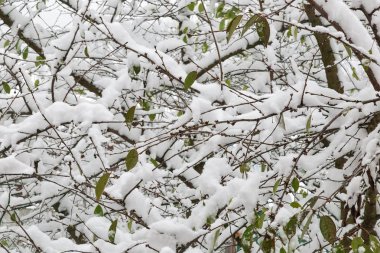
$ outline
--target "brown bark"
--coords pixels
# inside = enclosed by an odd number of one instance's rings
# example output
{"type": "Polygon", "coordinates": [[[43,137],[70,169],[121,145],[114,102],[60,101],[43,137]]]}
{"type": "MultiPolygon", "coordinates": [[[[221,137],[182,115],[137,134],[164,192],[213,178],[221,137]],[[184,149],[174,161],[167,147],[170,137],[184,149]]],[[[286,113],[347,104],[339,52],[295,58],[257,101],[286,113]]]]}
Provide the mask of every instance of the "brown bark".
{"type": "MultiPolygon", "coordinates": [[[[338,92],[339,93],[343,93],[343,88],[341,85],[338,75],[338,69],[335,63],[335,58],[333,50],[330,44],[330,40],[327,34],[315,32],[314,35],[317,41],[320,51],[323,63],[325,68],[325,72],[328,85],[328,87],[338,92]]],[[[314,6],[307,4],[305,6],[305,11],[312,26],[319,26],[323,25],[320,19],[316,16],[314,6]]]]}

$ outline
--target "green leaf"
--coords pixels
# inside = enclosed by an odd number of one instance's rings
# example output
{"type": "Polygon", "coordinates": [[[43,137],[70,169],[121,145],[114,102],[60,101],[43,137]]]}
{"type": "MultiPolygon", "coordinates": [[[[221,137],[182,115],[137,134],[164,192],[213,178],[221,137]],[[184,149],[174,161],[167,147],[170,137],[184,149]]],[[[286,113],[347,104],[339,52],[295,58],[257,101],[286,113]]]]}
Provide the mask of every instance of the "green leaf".
{"type": "Polygon", "coordinates": [[[273,193],[276,193],[280,184],[282,180],[281,178],[279,179],[275,182],[275,183],[273,187],[273,193]]]}
{"type": "Polygon", "coordinates": [[[227,41],[228,43],[233,34],[240,22],[243,16],[244,15],[239,15],[232,19],[232,20],[229,24],[227,28],[227,41]]]}
{"type": "Polygon", "coordinates": [[[313,208],[316,203],[318,199],[318,197],[316,196],[312,197],[304,204],[304,207],[308,205],[309,204],[311,209],[313,208]]]}
{"type": "Polygon", "coordinates": [[[218,239],[220,235],[220,228],[218,228],[215,232],[213,240],[211,247],[211,252],[213,252],[213,250],[215,247],[218,239]]]}
{"type": "Polygon", "coordinates": [[[268,22],[266,18],[262,16],[260,16],[260,21],[256,23],[256,30],[259,37],[266,48],[268,44],[270,37],[270,27],[268,22]]]}
{"type": "Polygon", "coordinates": [[[184,84],[184,89],[185,91],[189,89],[195,81],[197,78],[197,72],[195,71],[193,71],[189,73],[185,79],[184,84]]]}
{"type": "Polygon", "coordinates": [[[247,173],[248,171],[249,173],[250,168],[248,164],[246,163],[244,163],[240,165],[240,172],[243,174],[247,173]]]}
{"type": "Polygon", "coordinates": [[[283,247],[280,249],[280,253],[286,253],[286,251],[283,247]]]}
{"type": "Polygon", "coordinates": [[[373,249],[375,253],[379,253],[380,251],[380,243],[377,237],[373,235],[369,235],[370,245],[372,249],[373,249]]]}
{"type": "Polygon", "coordinates": [[[351,244],[352,249],[354,253],[358,253],[359,251],[359,247],[363,245],[364,241],[361,237],[356,237],[352,239],[351,244]]]}
{"type": "Polygon", "coordinates": [[[2,245],[4,247],[9,247],[9,244],[7,240],[6,239],[2,239],[1,241],[0,239],[0,245],[2,245]]]}
{"type": "Polygon", "coordinates": [[[34,83],[34,86],[37,88],[39,86],[40,82],[37,78],[34,83]]]}
{"type": "Polygon", "coordinates": [[[90,56],[89,55],[87,45],[84,50],[84,52],[85,56],[89,58],[90,56]]]}
{"type": "Polygon", "coordinates": [[[24,49],[22,55],[22,57],[25,61],[28,57],[28,52],[29,54],[28,47],[24,47],[26,48],[24,49]]]}
{"type": "Polygon", "coordinates": [[[127,224],[127,225],[129,232],[132,232],[132,227],[133,223],[132,219],[129,219],[128,223],[127,224]]]}
{"type": "Polygon", "coordinates": [[[41,56],[37,56],[36,58],[35,65],[37,67],[41,65],[45,64],[45,58],[41,56]]]}
{"type": "Polygon", "coordinates": [[[335,241],[336,237],[336,228],[335,224],[332,219],[328,216],[323,216],[321,217],[320,218],[320,228],[322,235],[325,239],[327,241],[332,244],[335,241]]]}
{"type": "Polygon", "coordinates": [[[294,208],[301,208],[302,207],[298,202],[294,201],[290,203],[290,206],[294,208]]]}
{"type": "Polygon", "coordinates": [[[206,220],[206,224],[209,226],[213,224],[215,221],[215,217],[213,216],[208,216],[206,220]]]}
{"type": "Polygon", "coordinates": [[[110,173],[104,173],[99,179],[96,185],[95,190],[96,195],[96,199],[99,200],[104,191],[105,188],[107,184],[109,179],[110,173]]]}
{"type": "Polygon", "coordinates": [[[11,221],[16,222],[17,222],[17,216],[16,212],[13,212],[10,217],[11,221]]]}
{"type": "Polygon", "coordinates": [[[144,111],[149,111],[150,109],[150,105],[148,101],[144,100],[141,102],[140,103],[140,104],[144,111]]]}
{"type": "Polygon", "coordinates": [[[288,29],[287,33],[287,37],[290,38],[292,35],[292,28],[291,25],[288,29]]]}
{"type": "Polygon", "coordinates": [[[104,216],[103,210],[101,206],[99,205],[98,204],[94,210],[94,214],[97,216],[104,216]]]}
{"type": "Polygon", "coordinates": [[[306,38],[305,35],[302,35],[300,39],[302,45],[303,44],[306,42],[306,38]]]}
{"type": "Polygon", "coordinates": [[[254,228],[253,224],[252,224],[248,226],[242,235],[241,240],[241,242],[244,253],[250,253],[251,251],[252,246],[253,242],[254,228]]]}
{"type": "Polygon", "coordinates": [[[159,164],[155,159],[151,158],[150,157],[150,162],[156,167],[160,166],[159,165],[159,164]]]}
{"type": "Polygon", "coordinates": [[[355,67],[352,67],[352,77],[356,79],[357,80],[359,80],[359,78],[357,74],[356,69],[355,67]]]}
{"type": "Polygon", "coordinates": [[[294,190],[294,192],[297,192],[299,188],[299,181],[297,177],[294,177],[291,183],[292,186],[294,190]]]}
{"type": "Polygon", "coordinates": [[[108,237],[111,243],[114,243],[115,239],[117,224],[117,220],[113,220],[115,221],[112,221],[111,225],[110,225],[108,233],[108,237]]]}
{"type": "Polygon", "coordinates": [[[187,6],[190,11],[194,11],[195,5],[196,5],[195,2],[191,2],[191,3],[187,5],[187,6]]]}
{"type": "Polygon", "coordinates": [[[301,233],[301,237],[300,237],[302,240],[305,234],[308,230],[312,220],[313,212],[310,212],[310,214],[303,228],[301,233]]]}
{"type": "Polygon", "coordinates": [[[156,114],[149,114],[149,116],[148,116],[150,120],[150,121],[154,121],[154,120],[156,116],[156,114]]]}
{"type": "Polygon", "coordinates": [[[261,248],[263,252],[264,253],[272,253],[272,249],[275,249],[275,242],[274,238],[269,237],[271,236],[266,235],[264,239],[261,244],[261,248]]]}
{"type": "Polygon", "coordinates": [[[258,22],[260,16],[259,15],[255,15],[251,17],[246,23],[243,28],[241,33],[241,37],[246,33],[251,26],[252,26],[257,22],[258,22]]]}
{"type": "Polygon", "coordinates": [[[218,18],[222,16],[223,15],[223,11],[225,4],[223,1],[222,3],[220,3],[216,9],[216,17],[218,18]]]}
{"type": "Polygon", "coordinates": [[[127,112],[127,113],[124,114],[125,122],[127,125],[131,125],[132,121],[133,123],[135,112],[136,106],[133,106],[129,108],[127,112]]]}
{"type": "Polygon", "coordinates": [[[265,163],[263,162],[261,162],[261,172],[265,172],[266,167],[267,167],[265,163]]]}
{"type": "Polygon", "coordinates": [[[291,217],[289,221],[284,227],[284,231],[286,235],[287,235],[289,239],[293,237],[295,235],[297,227],[297,216],[295,215],[291,217]]]}
{"type": "Polygon", "coordinates": [[[309,133],[311,127],[311,123],[312,115],[310,115],[307,120],[306,125],[306,132],[309,133]]]}
{"type": "Polygon", "coordinates": [[[352,58],[352,51],[351,47],[350,47],[345,44],[344,45],[344,46],[346,50],[349,57],[350,58],[352,58]]]}
{"type": "Polygon", "coordinates": [[[222,19],[220,23],[219,24],[219,31],[223,31],[225,29],[225,25],[226,19],[222,19]]]}
{"type": "Polygon", "coordinates": [[[198,6],[198,10],[201,14],[205,9],[203,3],[200,3],[198,6]]]}
{"type": "Polygon", "coordinates": [[[279,119],[279,126],[285,130],[286,130],[286,126],[284,118],[283,113],[281,113],[279,119]]]}
{"type": "Polygon", "coordinates": [[[15,47],[18,54],[19,55],[21,55],[22,51],[21,52],[20,38],[16,43],[15,47]]]}
{"type": "Polygon", "coordinates": [[[259,229],[262,228],[265,218],[265,211],[260,211],[256,213],[254,223],[253,223],[255,228],[259,229]]]}
{"type": "Polygon", "coordinates": [[[208,45],[205,41],[202,45],[202,52],[205,53],[206,53],[208,49],[208,45]]]}
{"type": "Polygon", "coordinates": [[[188,42],[188,37],[189,36],[185,35],[183,37],[183,42],[187,44],[188,42]]]}
{"type": "Polygon", "coordinates": [[[11,89],[8,83],[4,81],[3,80],[2,85],[4,90],[8,95],[10,93],[11,89]]]}
{"type": "Polygon", "coordinates": [[[10,45],[10,41],[9,40],[5,40],[3,46],[5,48],[6,48],[10,45]]]}
{"type": "Polygon", "coordinates": [[[296,27],[294,27],[294,38],[297,39],[298,37],[298,28],[296,27]]]}
{"type": "Polygon", "coordinates": [[[139,74],[141,69],[140,65],[134,65],[133,68],[134,74],[137,75],[139,74]]]}
{"type": "Polygon", "coordinates": [[[126,166],[127,170],[128,171],[134,168],[136,165],[138,161],[138,153],[136,149],[131,149],[128,153],[126,158],[125,161],[126,166]]]}

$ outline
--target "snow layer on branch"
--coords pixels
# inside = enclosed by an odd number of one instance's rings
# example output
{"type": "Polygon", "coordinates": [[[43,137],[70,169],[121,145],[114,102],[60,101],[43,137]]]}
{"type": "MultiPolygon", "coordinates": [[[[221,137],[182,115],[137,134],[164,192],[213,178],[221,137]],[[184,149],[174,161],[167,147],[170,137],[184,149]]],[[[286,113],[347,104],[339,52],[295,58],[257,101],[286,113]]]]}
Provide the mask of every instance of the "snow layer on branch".
{"type": "Polygon", "coordinates": [[[35,170],[31,167],[19,161],[13,156],[8,156],[10,157],[2,158],[0,160],[0,173],[1,175],[18,174],[32,174],[34,171],[35,170]]]}
{"type": "MultiPolygon", "coordinates": [[[[361,48],[366,52],[371,51],[373,55],[376,59],[380,59],[380,55],[379,48],[375,45],[374,47],[374,41],[368,31],[359,19],[342,0],[331,0],[327,1],[323,0],[314,0],[327,14],[329,20],[335,22],[340,26],[347,37],[349,39],[357,46],[361,48]]],[[[369,66],[373,71],[379,83],[380,77],[380,67],[372,62],[369,66]]],[[[368,3],[364,5],[369,8],[368,3]]],[[[373,2],[372,0],[370,1],[365,1],[368,2],[373,2]]]]}
{"type": "Polygon", "coordinates": [[[68,239],[63,237],[59,239],[55,240],[51,240],[49,236],[42,232],[38,227],[33,225],[27,229],[27,231],[29,235],[33,240],[37,246],[41,248],[43,252],[50,253],[57,253],[67,251],[72,251],[91,252],[94,250],[93,246],[92,246],[88,244],[78,245],[68,239]]]}
{"type": "Polygon", "coordinates": [[[62,102],[56,102],[45,109],[31,116],[19,123],[11,125],[7,127],[3,126],[0,127],[0,138],[2,138],[2,147],[5,147],[9,145],[15,145],[18,141],[27,136],[35,134],[40,130],[44,130],[49,127],[58,126],[64,123],[68,123],[72,122],[77,123],[85,122],[87,123],[109,121],[113,119],[113,114],[108,111],[105,107],[99,104],[81,103],[75,106],[72,106],[62,102]]]}

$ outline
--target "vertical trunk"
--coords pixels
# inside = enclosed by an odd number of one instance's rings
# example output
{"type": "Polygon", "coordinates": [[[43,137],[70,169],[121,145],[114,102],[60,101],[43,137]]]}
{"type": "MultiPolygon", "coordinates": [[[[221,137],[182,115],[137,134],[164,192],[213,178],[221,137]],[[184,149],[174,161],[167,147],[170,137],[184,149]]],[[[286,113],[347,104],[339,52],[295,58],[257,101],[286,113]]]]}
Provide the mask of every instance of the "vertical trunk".
{"type": "MultiPolygon", "coordinates": [[[[327,34],[324,34],[316,32],[314,35],[317,41],[320,51],[325,70],[326,77],[328,85],[328,87],[340,93],[343,93],[343,88],[341,85],[338,75],[338,69],[335,63],[335,58],[333,50],[330,44],[330,40],[327,34]]],[[[312,26],[320,26],[323,24],[320,20],[315,14],[315,10],[312,5],[306,4],[305,7],[305,11],[312,26]]]]}

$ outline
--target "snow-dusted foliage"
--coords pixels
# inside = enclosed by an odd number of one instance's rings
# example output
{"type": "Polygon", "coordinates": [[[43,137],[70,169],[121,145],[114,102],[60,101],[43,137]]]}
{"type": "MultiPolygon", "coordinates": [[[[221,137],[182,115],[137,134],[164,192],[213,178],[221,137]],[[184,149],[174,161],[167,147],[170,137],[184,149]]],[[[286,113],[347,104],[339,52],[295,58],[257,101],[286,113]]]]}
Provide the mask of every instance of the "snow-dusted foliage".
{"type": "Polygon", "coordinates": [[[0,252],[132,252],[190,253],[211,252],[380,252],[378,203],[380,143],[380,0],[107,0],[2,0],[0,6],[0,84],[0,252]]]}

